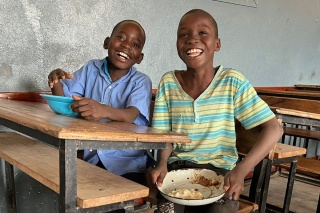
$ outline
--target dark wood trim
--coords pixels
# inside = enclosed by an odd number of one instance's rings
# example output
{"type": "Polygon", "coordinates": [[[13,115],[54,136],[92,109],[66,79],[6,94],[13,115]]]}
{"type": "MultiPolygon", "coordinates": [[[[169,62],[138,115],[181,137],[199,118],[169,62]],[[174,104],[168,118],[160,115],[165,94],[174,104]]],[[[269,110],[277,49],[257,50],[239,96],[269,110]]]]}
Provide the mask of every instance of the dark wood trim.
{"type": "Polygon", "coordinates": [[[40,94],[51,94],[51,92],[49,91],[42,91],[38,92],[0,92],[0,98],[3,99],[18,100],[25,101],[38,102],[47,103],[45,99],[40,96],[40,94]]]}

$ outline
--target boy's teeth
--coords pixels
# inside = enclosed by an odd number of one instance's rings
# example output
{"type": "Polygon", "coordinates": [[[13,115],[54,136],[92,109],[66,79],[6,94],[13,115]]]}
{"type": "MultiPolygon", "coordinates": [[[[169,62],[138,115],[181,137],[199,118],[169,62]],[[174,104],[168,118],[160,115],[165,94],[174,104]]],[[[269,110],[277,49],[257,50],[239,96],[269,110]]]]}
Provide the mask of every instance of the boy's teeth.
{"type": "Polygon", "coordinates": [[[188,53],[193,53],[198,52],[202,52],[202,50],[200,49],[191,49],[186,52],[188,53]]]}
{"type": "Polygon", "coordinates": [[[187,51],[188,56],[189,55],[193,55],[192,56],[198,55],[203,52],[201,49],[191,49],[187,51]]]}
{"type": "Polygon", "coordinates": [[[125,59],[129,59],[128,55],[122,52],[118,52],[118,55],[124,57],[125,59]]]}

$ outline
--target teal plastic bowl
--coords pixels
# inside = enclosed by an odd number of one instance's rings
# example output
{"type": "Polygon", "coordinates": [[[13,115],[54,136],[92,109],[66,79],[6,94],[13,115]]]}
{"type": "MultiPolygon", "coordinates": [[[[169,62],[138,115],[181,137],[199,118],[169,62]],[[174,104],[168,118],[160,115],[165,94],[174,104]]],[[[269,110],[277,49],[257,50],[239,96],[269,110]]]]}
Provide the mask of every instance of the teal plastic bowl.
{"type": "Polygon", "coordinates": [[[72,111],[72,110],[70,107],[71,104],[75,102],[75,101],[73,98],[69,97],[60,96],[44,94],[40,94],[40,96],[41,96],[47,100],[49,106],[54,112],[58,114],[67,116],[72,117],[78,117],[78,113],[72,111]]]}

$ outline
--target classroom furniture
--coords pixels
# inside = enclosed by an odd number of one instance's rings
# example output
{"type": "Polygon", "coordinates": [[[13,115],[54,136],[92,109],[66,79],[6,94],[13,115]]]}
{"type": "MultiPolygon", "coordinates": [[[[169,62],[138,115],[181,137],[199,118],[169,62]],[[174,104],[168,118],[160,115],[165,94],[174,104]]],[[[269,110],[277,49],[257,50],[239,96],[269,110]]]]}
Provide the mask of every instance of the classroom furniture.
{"type": "MultiPolygon", "coordinates": [[[[12,95],[12,93],[6,93],[0,100],[0,125],[16,131],[43,143],[49,146],[53,146],[58,152],[57,156],[58,161],[59,175],[59,212],[86,212],[107,211],[119,208],[124,208],[128,212],[133,212],[133,201],[116,203],[112,205],[108,205],[108,199],[104,199],[94,208],[79,208],[77,201],[82,185],[79,181],[81,170],[78,168],[77,151],[87,149],[91,150],[100,149],[141,149],[145,150],[152,149],[166,149],[166,142],[177,143],[187,143],[191,140],[185,135],[162,131],[148,127],[134,125],[122,122],[106,122],[104,123],[91,121],[87,121],[83,119],[67,117],[56,114],[44,103],[37,93],[28,93],[21,95],[31,95],[32,99],[23,98],[19,95],[12,95]]],[[[8,188],[14,189],[14,182],[10,174],[12,175],[12,164],[18,166],[17,162],[11,157],[11,165],[6,164],[8,188]]],[[[12,211],[15,209],[14,190],[9,190],[10,194],[12,211]]]]}
{"type": "MultiPolygon", "coordinates": [[[[283,208],[280,212],[289,212],[289,208],[293,186],[294,181],[297,158],[299,156],[306,153],[306,149],[285,144],[277,143],[274,147],[269,153],[254,169],[250,187],[248,197],[242,195],[241,197],[247,199],[252,202],[257,203],[259,207],[258,212],[265,212],[267,204],[267,199],[269,184],[272,171],[272,166],[281,164],[285,162],[290,164],[290,173],[288,177],[286,192],[284,200],[283,208]]],[[[254,145],[256,141],[260,134],[261,130],[258,126],[249,130],[244,129],[238,121],[236,124],[237,143],[237,147],[239,154],[240,158],[244,158],[254,145]]],[[[278,119],[280,123],[283,120],[278,119]]]]}
{"type": "Polygon", "coordinates": [[[296,98],[303,99],[316,100],[320,100],[320,86],[318,85],[295,85],[295,86],[275,87],[255,87],[255,89],[259,95],[264,95],[281,97],[296,98]]]}
{"type": "MultiPolygon", "coordinates": [[[[13,166],[19,169],[55,192],[59,194],[60,190],[59,173],[59,151],[54,148],[33,139],[24,136],[15,132],[6,132],[4,133],[0,133],[0,158],[5,159],[6,177],[10,181],[14,181],[13,166]]],[[[121,203],[125,209],[131,206],[125,203],[129,204],[131,200],[148,196],[148,188],[124,178],[118,176],[105,170],[77,158],[77,206],[82,209],[86,209],[105,205],[121,203]]],[[[11,211],[16,210],[12,207],[16,204],[13,201],[14,197],[10,196],[7,203],[11,204],[11,211]]],[[[14,187],[13,182],[10,186],[14,187]]]]}

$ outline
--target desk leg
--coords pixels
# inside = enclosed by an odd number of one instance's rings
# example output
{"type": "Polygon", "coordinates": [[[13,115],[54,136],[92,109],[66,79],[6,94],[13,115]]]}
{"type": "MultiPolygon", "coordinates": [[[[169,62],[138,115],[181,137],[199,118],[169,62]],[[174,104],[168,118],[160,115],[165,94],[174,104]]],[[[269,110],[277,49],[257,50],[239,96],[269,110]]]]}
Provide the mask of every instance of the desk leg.
{"type": "Polygon", "coordinates": [[[59,168],[60,176],[60,185],[59,208],[59,213],[72,212],[76,212],[77,202],[76,204],[77,192],[77,160],[76,162],[77,154],[76,143],[73,141],[69,141],[61,140],[59,148],[59,158],[60,170],[59,168]]]}
{"type": "Polygon", "coordinates": [[[6,184],[6,190],[7,194],[6,197],[6,201],[9,213],[15,213],[17,212],[16,207],[15,187],[14,182],[14,170],[12,165],[5,161],[5,166],[6,184]]]}
{"type": "Polygon", "coordinates": [[[320,193],[319,196],[317,208],[316,212],[319,213],[320,211],[320,193]]]}
{"type": "Polygon", "coordinates": [[[272,160],[266,159],[267,163],[266,168],[265,175],[263,183],[263,186],[259,206],[259,212],[264,213],[266,210],[266,205],[268,192],[270,180],[271,173],[272,167],[272,160]]]}
{"type": "Polygon", "coordinates": [[[295,157],[295,158],[291,163],[290,169],[289,172],[288,180],[287,184],[285,197],[283,207],[284,213],[289,213],[289,208],[291,200],[291,197],[293,189],[294,181],[296,172],[297,162],[297,157],[295,157]]]}
{"type": "Polygon", "coordinates": [[[265,178],[265,173],[267,166],[267,160],[265,159],[263,159],[254,169],[253,177],[252,178],[250,187],[249,196],[250,201],[255,203],[259,204],[261,200],[261,196],[264,178],[265,178]]]}

